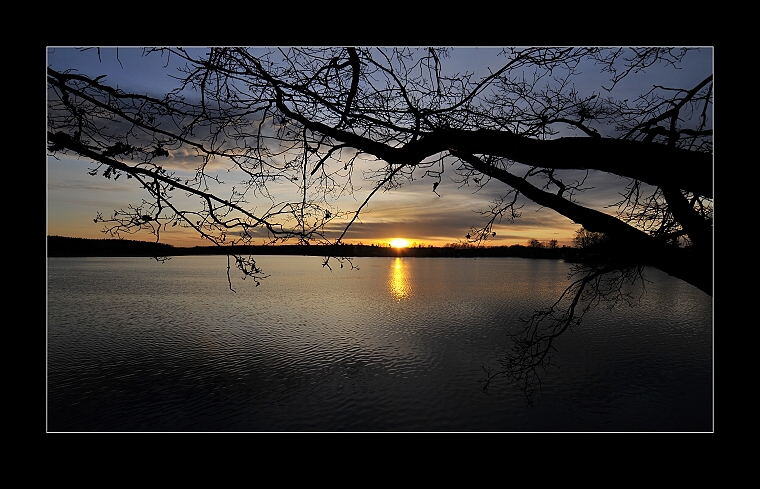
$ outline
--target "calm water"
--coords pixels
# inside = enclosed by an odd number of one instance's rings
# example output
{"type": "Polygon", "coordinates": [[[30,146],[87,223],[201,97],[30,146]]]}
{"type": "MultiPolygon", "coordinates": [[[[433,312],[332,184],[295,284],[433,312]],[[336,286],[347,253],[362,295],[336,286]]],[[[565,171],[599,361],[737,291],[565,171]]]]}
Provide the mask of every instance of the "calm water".
{"type": "Polygon", "coordinates": [[[482,366],[497,367],[497,359],[511,344],[506,334],[520,327],[519,318],[554,301],[565,286],[569,265],[561,261],[511,258],[447,259],[425,258],[358,258],[359,270],[322,268],[320,257],[263,256],[259,262],[271,276],[260,286],[233,278],[234,293],[228,289],[225,257],[176,257],[163,265],[146,258],[48,258],[47,363],[47,419],[49,431],[713,431],[712,298],[655,270],[647,270],[647,294],[636,308],[594,309],[579,327],[559,338],[555,360],[561,367],[549,370],[532,406],[505,380],[493,380],[487,394],[481,390],[482,366]]]}

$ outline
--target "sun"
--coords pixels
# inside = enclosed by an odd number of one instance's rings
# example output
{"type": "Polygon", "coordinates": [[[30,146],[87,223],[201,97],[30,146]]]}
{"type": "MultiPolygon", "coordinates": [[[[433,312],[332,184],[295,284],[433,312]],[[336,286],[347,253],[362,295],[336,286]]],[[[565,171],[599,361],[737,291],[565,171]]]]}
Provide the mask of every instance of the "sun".
{"type": "Polygon", "coordinates": [[[405,239],[396,238],[396,239],[391,240],[390,245],[394,248],[405,248],[409,247],[409,241],[405,239]]]}

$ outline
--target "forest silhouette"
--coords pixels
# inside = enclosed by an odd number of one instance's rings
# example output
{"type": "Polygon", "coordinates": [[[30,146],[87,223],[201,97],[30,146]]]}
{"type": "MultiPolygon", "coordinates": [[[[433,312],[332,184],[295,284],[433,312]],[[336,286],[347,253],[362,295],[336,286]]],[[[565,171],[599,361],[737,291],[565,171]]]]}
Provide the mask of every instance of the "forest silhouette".
{"type": "Polygon", "coordinates": [[[239,254],[262,255],[295,255],[329,257],[448,257],[452,258],[479,257],[514,257],[576,260],[583,255],[578,248],[570,247],[528,246],[518,244],[507,246],[476,246],[465,243],[454,243],[444,246],[413,246],[406,248],[396,248],[389,246],[354,244],[332,244],[312,245],[296,244],[274,245],[209,246],[179,247],[163,243],[121,239],[94,239],[54,236],[47,236],[47,257],[160,257],[206,255],[232,255],[239,254]]]}

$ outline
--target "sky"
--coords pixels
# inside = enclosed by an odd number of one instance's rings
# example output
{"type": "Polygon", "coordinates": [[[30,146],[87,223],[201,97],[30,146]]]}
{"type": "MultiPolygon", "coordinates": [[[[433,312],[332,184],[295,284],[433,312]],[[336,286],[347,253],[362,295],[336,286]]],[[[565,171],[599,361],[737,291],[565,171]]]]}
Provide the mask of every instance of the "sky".
{"type": "MultiPolygon", "coordinates": [[[[485,218],[477,212],[487,208],[490,201],[503,194],[508,188],[496,181],[475,194],[473,188],[461,188],[452,179],[453,173],[447,170],[436,192],[432,192],[432,179],[419,176],[412,182],[391,192],[375,195],[358,222],[354,223],[344,241],[351,243],[387,245],[393,238],[404,238],[412,244],[440,246],[463,241],[470,228],[485,225],[485,218]]],[[[100,239],[111,237],[103,232],[103,224],[93,222],[98,213],[109,216],[113,211],[141,201],[147,194],[136,186],[134,179],[107,180],[101,176],[90,176],[87,169],[94,168],[92,162],[69,155],[47,158],[47,234],[52,235],[100,239]]],[[[107,81],[127,90],[161,95],[175,86],[164,68],[165,59],[141,56],[142,49],[119,48],[117,58],[115,49],[101,49],[100,58],[96,49],[84,51],[69,47],[47,47],[47,65],[57,70],[74,69],[91,76],[108,75],[107,81]]],[[[555,239],[560,246],[570,245],[579,225],[549,209],[541,209],[527,201],[520,219],[495,225],[496,237],[488,242],[491,246],[525,244],[531,239],[547,242],[555,239]]],[[[654,83],[677,86],[692,86],[712,72],[712,49],[707,48],[688,58],[683,70],[668,72],[673,79],[651,73],[636,84],[627,82],[615,88],[620,98],[641,94],[654,83]]],[[[446,61],[453,71],[474,71],[479,74],[499,67],[498,48],[480,47],[465,47],[452,50],[452,58],[446,61]]],[[[616,200],[625,183],[623,179],[607,175],[592,175],[587,182],[595,191],[579,196],[578,202],[599,209],[616,200]]],[[[175,227],[162,232],[160,241],[177,246],[210,245],[191,231],[175,227]]],[[[355,195],[356,201],[347,201],[348,209],[359,207],[370,187],[366,185],[355,195]]],[[[121,237],[150,241],[156,238],[145,232],[121,237]]]]}

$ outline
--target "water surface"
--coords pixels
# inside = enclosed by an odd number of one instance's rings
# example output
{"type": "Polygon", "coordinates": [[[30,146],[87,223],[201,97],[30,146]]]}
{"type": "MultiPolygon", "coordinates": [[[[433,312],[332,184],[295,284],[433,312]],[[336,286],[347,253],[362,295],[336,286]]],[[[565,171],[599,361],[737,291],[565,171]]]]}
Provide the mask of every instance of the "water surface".
{"type": "Polygon", "coordinates": [[[511,343],[506,334],[521,326],[519,318],[553,302],[564,289],[570,265],[558,260],[507,258],[450,259],[442,258],[359,258],[353,261],[360,269],[323,268],[319,257],[267,256],[258,259],[270,276],[259,286],[232,276],[233,293],[227,285],[225,256],[176,257],[163,264],[144,258],[49,258],[48,263],[48,431],[712,431],[712,299],[700,291],[655,270],[646,270],[647,293],[636,308],[594,309],[578,327],[558,338],[555,362],[560,366],[549,371],[530,407],[520,392],[504,380],[496,379],[485,394],[481,388],[483,366],[494,368],[511,343]]]}

